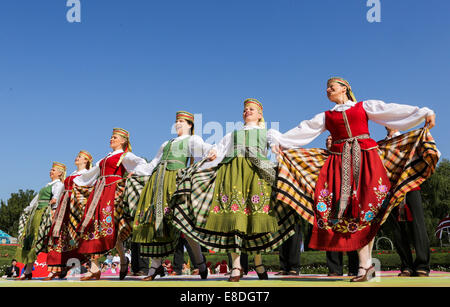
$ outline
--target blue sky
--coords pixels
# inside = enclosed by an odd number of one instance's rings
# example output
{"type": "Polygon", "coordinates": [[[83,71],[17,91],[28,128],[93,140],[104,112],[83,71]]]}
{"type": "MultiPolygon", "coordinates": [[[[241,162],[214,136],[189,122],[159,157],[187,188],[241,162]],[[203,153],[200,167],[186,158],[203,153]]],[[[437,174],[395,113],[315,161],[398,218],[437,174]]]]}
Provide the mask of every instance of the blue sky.
{"type": "MultiPolygon", "coordinates": [[[[446,0],[413,1],[399,0],[393,1],[381,0],[381,23],[369,23],[366,18],[368,8],[365,0],[332,1],[272,0],[81,0],[81,23],[69,23],[66,18],[66,0],[2,0],[0,6],[0,91],[2,142],[2,170],[0,198],[4,200],[19,189],[39,189],[49,181],[48,173],[53,160],[66,163],[70,172],[74,170],[73,160],[80,149],[87,149],[97,161],[109,151],[109,139],[113,127],[121,127],[130,131],[133,150],[137,155],[152,158],[162,142],[170,138],[176,110],[185,110],[202,115],[203,124],[214,121],[223,124],[241,120],[242,102],[247,97],[257,98],[263,103],[266,122],[279,122],[280,131],[287,131],[303,120],[332,107],[325,94],[325,86],[327,78],[337,75],[349,79],[358,100],[373,99],[429,107],[437,112],[437,126],[431,131],[444,158],[450,158],[449,127],[450,38],[450,2],[446,0]]],[[[371,123],[371,134],[374,139],[384,138],[384,128],[371,123]]],[[[326,134],[313,142],[309,147],[323,147],[326,134]]],[[[204,140],[211,135],[203,133],[204,140]]]]}

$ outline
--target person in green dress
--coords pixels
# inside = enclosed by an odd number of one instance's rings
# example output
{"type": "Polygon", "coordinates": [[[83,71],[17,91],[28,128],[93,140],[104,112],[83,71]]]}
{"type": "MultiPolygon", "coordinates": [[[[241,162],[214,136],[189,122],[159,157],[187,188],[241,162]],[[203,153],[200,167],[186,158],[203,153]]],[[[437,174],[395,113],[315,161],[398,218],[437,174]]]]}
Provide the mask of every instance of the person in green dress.
{"type": "MultiPolygon", "coordinates": [[[[193,134],[194,122],[194,115],[185,111],[179,111],[176,115],[175,128],[178,136],[163,143],[154,159],[139,170],[147,175],[147,181],[140,194],[134,219],[132,241],[141,244],[140,256],[151,257],[151,267],[145,281],[152,280],[158,275],[163,276],[162,258],[173,253],[181,233],[171,225],[171,212],[169,204],[172,195],[176,189],[176,179],[178,171],[188,166],[189,161],[207,154],[213,145],[205,143],[201,137],[193,134]]],[[[207,269],[199,245],[192,241],[188,241],[192,247],[202,278],[206,278],[207,269]]]]}
{"type": "Polygon", "coordinates": [[[262,263],[261,253],[271,251],[279,246],[294,233],[294,214],[286,207],[287,211],[272,200],[272,187],[275,182],[276,167],[267,157],[267,151],[273,129],[266,130],[264,121],[262,104],[257,99],[249,98],[244,101],[243,117],[245,124],[243,128],[227,134],[210,152],[209,156],[212,161],[192,166],[180,182],[172,204],[174,225],[189,237],[208,249],[217,252],[232,253],[232,270],[228,281],[237,282],[243,276],[239,258],[241,253],[254,254],[255,268],[260,279],[267,279],[268,275],[262,263]]]}
{"type": "Polygon", "coordinates": [[[33,265],[39,253],[46,249],[46,240],[49,228],[44,225],[51,225],[51,220],[52,214],[47,212],[57,205],[58,200],[64,188],[63,182],[65,178],[66,166],[58,162],[54,162],[50,171],[50,177],[52,181],[45,186],[32,201],[29,206],[24,209],[24,213],[21,217],[21,223],[22,227],[19,227],[19,246],[16,252],[17,261],[26,265],[24,272],[19,278],[21,280],[32,280],[32,271],[33,265]]]}

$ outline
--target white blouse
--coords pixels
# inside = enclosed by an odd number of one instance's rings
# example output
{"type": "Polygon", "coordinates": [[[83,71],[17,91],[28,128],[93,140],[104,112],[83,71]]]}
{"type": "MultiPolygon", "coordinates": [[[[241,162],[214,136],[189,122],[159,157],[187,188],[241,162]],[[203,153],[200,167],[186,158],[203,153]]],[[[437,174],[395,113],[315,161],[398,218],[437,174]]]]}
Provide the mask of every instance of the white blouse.
{"type": "MultiPolygon", "coordinates": [[[[74,178],[74,183],[79,186],[93,186],[100,175],[100,163],[103,159],[96,162],[95,166],[88,170],[78,177],[74,178]]],[[[137,167],[142,164],[146,163],[145,159],[137,156],[131,152],[128,152],[124,155],[121,163],[125,168],[128,173],[132,172],[136,173],[137,167]]],[[[109,153],[104,159],[123,152],[123,150],[121,149],[109,153]]]]}
{"type": "MultiPolygon", "coordinates": [[[[369,119],[381,125],[400,130],[407,130],[414,127],[423,122],[426,117],[435,113],[432,110],[425,107],[421,108],[414,106],[392,103],[388,103],[378,100],[367,100],[363,102],[363,107],[369,119]]],[[[274,145],[278,144],[285,148],[291,148],[300,147],[308,144],[326,130],[325,125],[325,111],[318,114],[310,120],[304,120],[296,127],[283,134],[276,130],[268,140],[269,144],[274,145]]],[[[330,111],[335,111],[342,112],[356,105],[356,102],[348,101],[343,104],[336,104],[330,111]]]]}
{"type": "MultiPolygon", "coordinates": [[[[208,161],[203,164],[199,169],[200,170],[215,167],[222,162],[225,157],[226,159],[226,154],[232,150],[234,145],[233,142],[233,132],[231,132],[226,134],[218,144],[212,147],[216,152],[216,158],[212,161],[208,161]]],[[[269,144],[271,143],[268,141],[274,139],[274,134],[280,133],[273,129],[267,129],[267,139],[269,144]]],[[[242,130],[259,129],[263,129],[259,126],[255,125],[244,125],[242,130]]]]}
{"type": "MultiPolygon", "coordinates": [[[[207,143],[203,141],[201,137],[197,135],[183,135],[177,137],[173,139],[173,143],[184,139],[190,136],[191,138],[189,139],[188,146],[190,155],[195,158],[201,158],[207,155],[209,151],[213,148],[213,145],[207,143]]],[[[162,157],[165,146],[170,142],[166,140],[160,147],[154,159],[149,163],[141,164],[136,167],[135,174],[140,176],[144,175],[148,176],[152,174],[155,168],[159,163],[162,157]]]]}

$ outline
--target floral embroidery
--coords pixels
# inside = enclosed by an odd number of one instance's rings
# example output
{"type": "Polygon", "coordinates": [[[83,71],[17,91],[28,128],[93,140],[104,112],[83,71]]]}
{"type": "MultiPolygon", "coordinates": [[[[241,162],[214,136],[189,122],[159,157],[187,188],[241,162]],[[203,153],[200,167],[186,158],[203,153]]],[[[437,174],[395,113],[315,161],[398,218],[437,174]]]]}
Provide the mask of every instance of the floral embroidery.
{"type": "Polygon", "coordinates": [[[93,227],[92,231],[83,234],[81,239],[88,240],[93,240],[108,236],[114,234],[113,225],[113,208],[110,204],[111,201],[108,201],[106,207],[101,210],[103,217],[100,221],[100,225],[98,220],[94,220],[93,227]]]}
{"type": "Polygon", "coordinates": [[[253,204],[259,203],[260,199],[258,195],[253,195],[255,196],[252,196],[251,200],[253,204]]]}
{"type": "Polygon", "coordinates": [[[368,203],[368,210],[364,211],[360,211],[361,220],[358,218],[343,217],[342,219],[330,218],[332,199],[333,193],[329,193],[326,182],[324,189],[320,190],[316,208],[320,217],[317,221],[317,225],[318,229],[331,230],[342,233],[353,233],[363,229],[375,222],[376,223],[380,222],[379,212],[382,208],[383,201],[389,193],[389,189],[387,185],[383,184],[382,179],[380,178],[376,187],[372,187],[378,202],[376,204],[368,203]]]}
{"type": "Polygon", "coordinates": [[[317,209],[319,212],[323,212],[327,211],[327,207],[325,203],[321,202],[320,201],[317,205],[317,209]]]}
{"type": "Polygon", "coordinates": [[[232,204],[231,209],[234,213],[235,212],[239,210],[239,205],[237,203],[233,203],[235,204],[232,204]]]}
{"type": "Polygon", "coordinates": [[[317,224],[318,228],[323,229],[325,226],[325,222],[321,219],[320,218],[317,222],[317,224]]]}
{"type": "MultiPolygon", "coordinates": [[[[215,197],[220,204],[213,207],[211,212],[216,214],[229,213],[243,213],[246,215],[253,215],[259,213],[268,214],[271,212],[270,201],[271,191],[270,186],[263,184],[263,180],[261,178],[258,182],[258,186],[259,192],[247,190],[248,196],[243,195],[243,192],[238,190],[236,186],[232,187],[231,195],[220,193],[215,197]]],[[[222,192],[224,189],[224,183],[222,183],[222,192]]]]}
{"type": "Polygon", "coordinates": [[[374,191],[377,197],[378,201],[382,200],[382,199],[386,198],[389,189],[388,188],[386,185],[382,184],[382,178],[380,177],[378,182],[379,186],[378,187],[374,187],[374,191]]]}
{"type": "Polygon", "coordinates": [[[171,213],[171,209],[169,207],[165,207],[164,210],[164,215],[167,215],[171,213]]]}
{"type": "Polygon", "coordinates": [[[364,219],[364,220],[368,222],[372,220],[375,216],[375,214],[371,211],[370,211],[366,213],[364,219]]]}
{"type": "Polygon", "coordinates": [[[355,222],[350,222],[347,226],[348,231],[352,233],[357,231],[358,229],[358,224],[354,223],[355,222]]]}

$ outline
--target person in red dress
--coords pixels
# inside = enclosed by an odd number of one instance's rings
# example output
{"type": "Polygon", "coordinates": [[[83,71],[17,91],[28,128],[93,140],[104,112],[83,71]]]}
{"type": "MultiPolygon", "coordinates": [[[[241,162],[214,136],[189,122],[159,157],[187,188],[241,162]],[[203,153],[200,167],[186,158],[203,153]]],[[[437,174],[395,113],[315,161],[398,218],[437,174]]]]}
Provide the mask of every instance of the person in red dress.
{"type": "Polygon", "coordinates": [[[92,160],[91,154],[85,150],[81,150],[75,159],[75,164],[78,169],[65,179],[64,184],[64,191],[60,198],[49,233],[47,261],[49,276],[43,280],[51,280],[57,277],[64,278],[67,272],[68,267],[66,265],[68,260],[72,258],[83,260],[85,258],[77,252],[78,238],[76,231],[76,226],[77,220],[71,217],[71,200],[73,185],[73,180],[78,176],[85,173],[91,168],[92,160]]]}
{"type": "Polygon", "coordinates": [[[371,257],[374,238],[393,206],[397,204],[388,194],[391,190],[391,182],[378,150],[377,143],[369,136],[368,119],[383,125],[403,130],[412,128],[425,120],[425,125],[431,128],[435,125],[435,113],[429,109],[397,104],[388,104],[378,100],[356,101],[348,81],[336,77],[328,80],[326,93],[329,100],[337,104],[330,110],[316,115],[313,119],[301,122],[299,126],[283,134],[274,134],[271,143],[273,150],[279,154],[279,172],[277,180],[277,199],[293,207],[303,217],[314,224],[309,246],[313,249],[337,252],[357,250],[360,266],[358,273],[351,281],[365,281],[375,276],[375,270],[371,257]],[[327,129],[330,132],[333,140],[330,150],[308,149],[298,148],[307,144],[327,129]],[[291,149],[288,153],[279,149],[291,149]]]}
{"type": "Polygon", "coordinates": [[[126,173],[140,174],[139,165],[145,165],[145,160],[131,153],[131,148],[128,131],[121,128],[114,128],[110,141],[110,146],[113,151],[97,163],[92,169],[73,180],[75,188],[89,186],[94,187],[88,198],[83,218],[78,228],[80,235],[78,250],[79,253],[91,255],[91,265],[90,272],[80,280],[82,281],[96,279],[100,279],[101,272],[99,268],[98,259],[101,255],[115,247],[120,255],[120,279],[124,279],[127,274],[128,266],[128,261],[124,254],[123,243],[129,236],[131,232],[131,222],[130,217],[126,215],[122,201],[122,197],[125,185],[126,173]]]}

